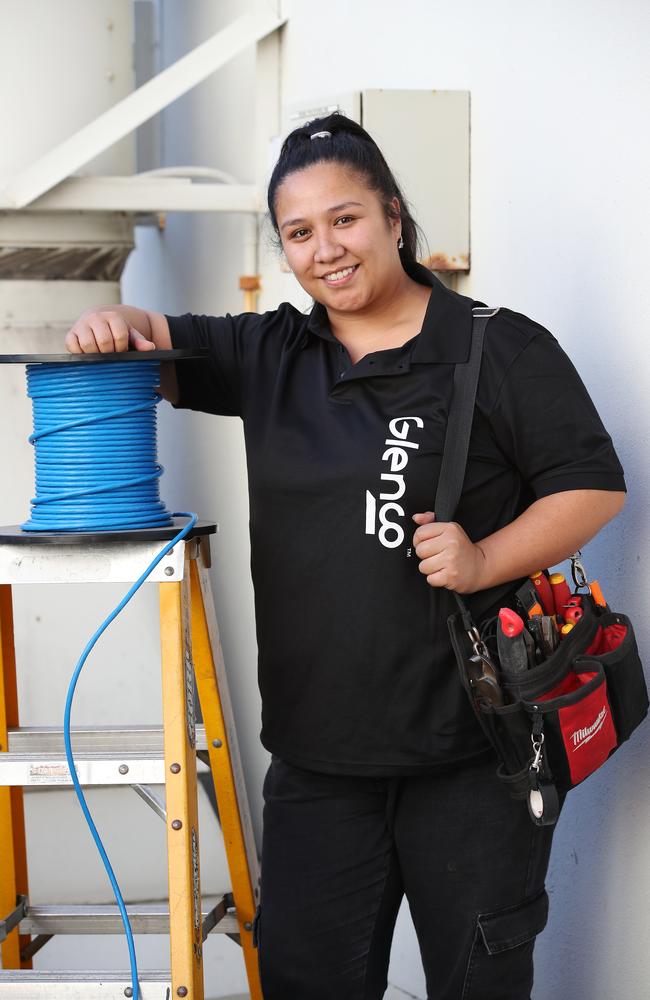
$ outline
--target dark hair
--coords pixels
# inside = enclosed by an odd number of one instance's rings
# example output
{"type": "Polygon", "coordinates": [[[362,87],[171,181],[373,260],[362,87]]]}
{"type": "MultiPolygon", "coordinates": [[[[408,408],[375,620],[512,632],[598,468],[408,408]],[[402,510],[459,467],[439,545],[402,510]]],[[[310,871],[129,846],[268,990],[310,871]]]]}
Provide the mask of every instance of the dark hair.
{"type": "Polygon", "coordinates": [[[347,166],[364,178],[370,188],[378,193],[385,209],[387,217],[400,218],[404,245],[399,252],[403,266],[407,269],[408,265],[417,261],[419,245],[419,228],[411,214],[409,206],[400,189],[378,146],[368,133],[356,122],[336,112],[327,116],[314,119],[292,131],[284,140],[279,157],[271,176],[268,189],[268,204],[271,221],[278,238],[279,232],[275,209],[275,202],[278,188],[288,175],[320,162],[333,162],[347,166]],[[312,133],[327,131],[332,135],[311,139],[312,133]],[[397,214],[391,202],[394,197],[398,199],[401,211],[397,214]]]}

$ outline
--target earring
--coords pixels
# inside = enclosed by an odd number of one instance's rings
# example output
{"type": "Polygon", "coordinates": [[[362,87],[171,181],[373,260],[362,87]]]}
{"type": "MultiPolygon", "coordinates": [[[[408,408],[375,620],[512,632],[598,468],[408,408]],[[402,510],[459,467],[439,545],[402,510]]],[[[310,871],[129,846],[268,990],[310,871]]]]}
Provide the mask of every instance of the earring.
{"type": "Polygon", "coordinates": [[[404,243],[403,238],[401,235],[397,244],[398,250],[400,250],[404,247],[404,243]]]}

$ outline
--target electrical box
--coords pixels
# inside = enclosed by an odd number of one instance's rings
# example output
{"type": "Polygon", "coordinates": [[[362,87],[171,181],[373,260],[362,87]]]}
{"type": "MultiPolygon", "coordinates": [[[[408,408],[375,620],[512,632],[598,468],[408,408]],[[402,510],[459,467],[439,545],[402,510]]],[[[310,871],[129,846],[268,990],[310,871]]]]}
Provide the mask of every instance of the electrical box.
{"type": "Polygon", "coordinates": [[[425,236],[427,245],[421,262],[436,272],[468,272],[470,267],[469,201],[470,195],[470,95],[468,91],[406,90],[373,89],[339,95],[333,98],[289,105],[284,111],[283,138],[294,128],[312,119],[338,111],[360,123],[376,141],[384,155],[425,236]]]}

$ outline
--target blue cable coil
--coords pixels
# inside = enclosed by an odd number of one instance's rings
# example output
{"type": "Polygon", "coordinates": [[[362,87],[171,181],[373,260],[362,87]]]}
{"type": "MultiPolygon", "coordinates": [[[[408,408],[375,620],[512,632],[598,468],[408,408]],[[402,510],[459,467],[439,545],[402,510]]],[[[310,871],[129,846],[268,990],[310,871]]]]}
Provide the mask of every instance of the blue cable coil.
{"type": "Polygon", "coordinates": [[[36,495],[32,500],[31,518],[20,526],[26,531],[62,531],[119,530],[172,525],[172,517],[159,499],[159,480],[163,470],[156,457],[156,407],[162,398],[156,390],[159,382],[159,362],[148,361],[81,364],[47,364],[27,366],[27,390],[33,404],[34,432],[29,439],[35,448],[36,495]]]}
{"type": "Polygon", "coordinates": [[[75,792],[113,889],[126,936],[131,972],[133,1000],[140,1000],[137,964],[133,935],[122,893],[84,796],[73,757],[70,728],[73,699],[80,673],[97,641],[169,551],[189,534],[198,519],[194,512],[169,513],[159,499],[159,480],[163,470],[156,458],[156,407],[162,398],[156,390],[159,383],[159,362],[141,360],[134,362],[27,365],[28,394],[33,400],[34,432],[30,437],[36,453],[36,497],[32,499],[31,518],[21,526],[25,531],[70,532],[119,531],[172,525],[175,517],[188,518],[187,523],[169,540],[91,637],[76,664],[67,693],[64,715],[64,740],[66,756],[75,792]]]}

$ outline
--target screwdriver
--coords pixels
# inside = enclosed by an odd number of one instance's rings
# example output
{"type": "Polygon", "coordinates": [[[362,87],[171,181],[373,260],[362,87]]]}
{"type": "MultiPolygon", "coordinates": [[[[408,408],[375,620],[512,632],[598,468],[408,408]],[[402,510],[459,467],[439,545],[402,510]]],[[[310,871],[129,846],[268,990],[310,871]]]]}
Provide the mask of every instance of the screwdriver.
{"type": "Polygon", "coordinates": [[[532,574],[530,578],[537,590],[538,599],[542,607],[544,614],[551,616],[555,614],[555,605],[552,588],[549,579],[544,571],[540,570],[532,574]]]}
{"type": "Polygon", "coordinates": [[[563,574],[558,572],[550,575],[550,585],[552,589],[556,614],[563,616],[563,611],[564,607],[569,601],[571,597],[571,593],[569,587],[563,574]]]}

